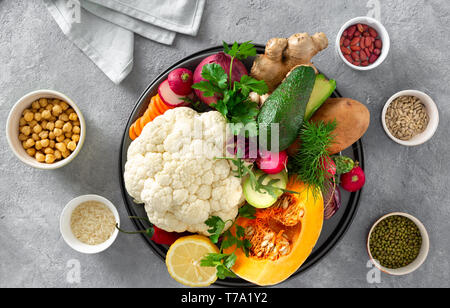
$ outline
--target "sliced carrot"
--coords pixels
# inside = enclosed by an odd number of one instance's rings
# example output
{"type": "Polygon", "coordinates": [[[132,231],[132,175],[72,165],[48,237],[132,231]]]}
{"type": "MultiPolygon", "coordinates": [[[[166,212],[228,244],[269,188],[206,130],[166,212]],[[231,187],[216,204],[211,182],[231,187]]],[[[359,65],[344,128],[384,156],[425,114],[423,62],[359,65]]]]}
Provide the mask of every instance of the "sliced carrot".
{"type": "Polygon", "coordinates": [[[140,122],[141,118],[138,118],[135,123],[135,129],[134,129],[137,136],[141,136],[140,135],[142,131],[142,127],[140,126],[140,122]]]}
{"type": "Polygon", "coordinates": [[[135,140],[138,137],[135,132],[135,123],[133,123],[130,127],[129,132],[129,136],[131,140],[135,140]]]}

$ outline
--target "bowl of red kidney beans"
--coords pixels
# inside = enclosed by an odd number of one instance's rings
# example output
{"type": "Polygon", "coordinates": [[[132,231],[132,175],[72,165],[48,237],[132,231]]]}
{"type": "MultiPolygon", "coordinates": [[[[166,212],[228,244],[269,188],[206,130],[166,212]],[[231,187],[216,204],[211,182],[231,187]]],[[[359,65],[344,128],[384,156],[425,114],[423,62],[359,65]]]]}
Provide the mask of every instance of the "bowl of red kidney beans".
{"type": "Polygon", "coordinates": [[[369,70],[374,68],[381,64],[386,58],[388,54],[390,46],[390,41],[388,33],[385,28],[380,22],[373,18],[363,16],[365,17],[357,17],[350,20],[341,27],[336,39],[336,48],[339,55],[344,62],[345,63],[352,68],[358,70],[369,70]]]}

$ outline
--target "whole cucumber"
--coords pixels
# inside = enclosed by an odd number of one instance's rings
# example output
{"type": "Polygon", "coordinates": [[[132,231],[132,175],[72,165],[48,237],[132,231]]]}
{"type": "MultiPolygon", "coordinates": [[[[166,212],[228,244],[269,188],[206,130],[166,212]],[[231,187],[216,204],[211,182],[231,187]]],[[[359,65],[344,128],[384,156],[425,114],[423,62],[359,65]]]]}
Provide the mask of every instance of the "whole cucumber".
{"type": "Polygon", "coordinates": [[[260,132],[260,146],[271,151],[276,152],[282,151],[286,149],[296,140],[303,122],[307,105],[314,86],[316,76],[313,68],[308,66],[301,66],[294,69],[266,100],[258,116],[258,124],[260,132]],[[271,149],[271,137],[279,139],[279,149],[271,149]],[[271,124],[279,123],[279,136],[276,136],[276,132],[272,132],[271,124]]]}

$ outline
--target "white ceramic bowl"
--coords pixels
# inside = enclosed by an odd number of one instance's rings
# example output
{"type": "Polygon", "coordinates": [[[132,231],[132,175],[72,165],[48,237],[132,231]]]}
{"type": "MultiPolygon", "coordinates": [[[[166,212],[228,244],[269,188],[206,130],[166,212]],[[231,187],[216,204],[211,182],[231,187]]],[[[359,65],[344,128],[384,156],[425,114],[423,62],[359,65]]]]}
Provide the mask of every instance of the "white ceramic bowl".
{"type": "Polygon", "coordinates": [[[70,247],[79,252],[87,254],[93,254],[101,252],[105,250],[111,246],[117,237],[119,231],[116,229],[109,239],[103,243],[96,245],[89,245],[82,242],[75,237],[71,229],[71,216],[74,210],[81,204],[88,201],[97,201],[102,203],[106,205],[112,212],[115,217],[116,223],[120,226],[120,218],[117,210],[113,204],[107,199],[101,196],[92,194],[90,195],[83,195],[75,198],[70,201],[64,208],[60,217],[60,231],[64,240],[70,247]]]}
{"type": "Polygon", "coordinates": [[[418,219],[411,215],[406,213],[399,212],[395,212],[383,216],[375,222],[370,231],[367,240],[367,250],[370,258],[374,265],[383,272],[391,275],[398,276],[405,275],[411,273],[420,267],[426,259],[428,254],[430,245],[428,233],[422,223],[418,219]],[[407,266],[401,268],[395,269],[390,269],[382,266],[376,261],[374,259],[370,251],[370,238],[373,231],[379,222],[390,216],[403,216],[408,218],[415,223],[419,230],[421,234],[422,240],[422,245],[419,254],[415,260],[407,266]]]}
{"type": "Polygon", "coordinates": [[[51,90],[39,90],[27,94],[18,100],[12,108],[8,116],[6,127],[6,134],[9,145],[13,152],[22,162],[35,168],[44,169],[56,169],[64,166],[71,162],[79,153],[84,143],[86,132],[86,126],[84,118],[78,106],[67,96],[59,92],[51,90]],[[29,156],[23,147],[21,142],[18,138],[19,134],[19,119],[21,118],[23,110],[30,107],[32,103],[41,98],[55,98],[64,101],[70,105],[76,112],[80,122],[80,139],[74,152],[72,152],[70,156],[57,162],[51,164],[41,163],[34,158],[29,156]]]}
{"type": "Polygon", "coordinates": [[[336,51],[339,55],[346,65],[356,70],[365,71],[370,70],[380,65],[386,58],[389,52],[390,46],[390,40],[388,32],[385,28],[380,22],[373,18],[365,16],[361,16],[352,19],[345,23],[340,29],[336,38],[336,51]],[[378,33],[382,42],[382,48],[381,53],[378,59],[373,63],[366,66],[357,66],[350,63],[346,60],[340,49],[340,39],[344,31],[349,27],[358,23],[365,24],[375,29],[378,33]]]}
{"type": "Polygon", "coordinates": [[[408,146],[412,146],[419,145],[431,139],[437,129],[439,122],[439,113],[436,105],[434,101],[426,94],[420,91],[414,90],[405,90],[397,93],[392,96],[386,103],[382,111],[382,124],[385,131],[388,136],[394,141],[402,145],[408,146]],[[424,132],[415,136],[409,140],[401,140],[393,136],[390,132],[386,124],[385,116],[388,108],[392,101],[399,97],[404,95],[409,96],[414,96],[420,99],[425,106],[427,113],[429,117],[429,122],[424,132]]]}

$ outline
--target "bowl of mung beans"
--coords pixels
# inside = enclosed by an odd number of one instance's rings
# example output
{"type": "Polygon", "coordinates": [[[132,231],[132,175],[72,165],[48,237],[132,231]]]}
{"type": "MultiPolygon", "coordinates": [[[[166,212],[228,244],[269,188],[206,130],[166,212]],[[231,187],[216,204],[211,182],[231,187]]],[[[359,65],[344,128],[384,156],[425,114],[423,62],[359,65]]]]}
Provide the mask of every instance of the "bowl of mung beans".
{"type": "Polygon", "coordinates": [[[80,151],[84,142],[86,131],[85,122],[82,114],[79,108],[70,98],[63,94],[52,90],[39,90],[27,94],[17,101],[10,111],[7,122],[6,129],[7,140],[13,152],[22,162],[36,168],[43,169],[56,169],[64,166],[71,162],[77,155],[80,151]]]}
{"type": "Polygon", "coordinates": [[[394,141],[402,145],[409,146],[419,145],[431,139],[437,129],[439,121],[439,115],[437,107],[434,101],[426,94],[420,91],[414,90],[404,90],[393,95],[386,103],[382,111],[382,125],[387,135],[394,141]]]}
{"type": "Polygon", "coordinates": [[[370,258],[374,265],[382,271],[388,274],[397,276],[404,275],[411,273],[420,267],[427,257],[429,249],[429,239],[428,234],[423,224],[416,218],[410,214],[399,212],[395,212],[383,216],[375,222],[370,231],[367,240],[367,250],[370,258]]]}

